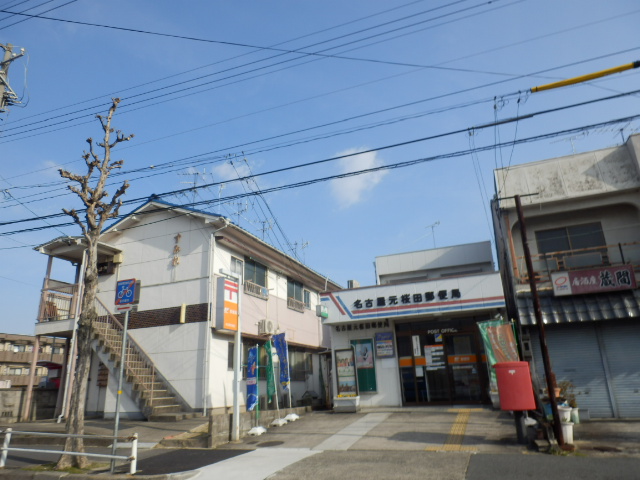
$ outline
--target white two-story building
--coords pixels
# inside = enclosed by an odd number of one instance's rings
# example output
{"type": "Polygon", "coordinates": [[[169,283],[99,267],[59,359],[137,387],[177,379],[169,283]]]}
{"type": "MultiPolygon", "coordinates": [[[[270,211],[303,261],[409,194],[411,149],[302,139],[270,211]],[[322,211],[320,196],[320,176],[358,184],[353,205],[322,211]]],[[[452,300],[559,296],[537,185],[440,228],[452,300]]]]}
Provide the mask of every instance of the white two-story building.
{"type": "MultiPolygon", "coordinates": [[[[127,353],[125,393],[121,411],[124,416],[145,417],[176,411],[223,411],[233,404],[233,360],[235,311],[239,312],[244,351],[256,344],[263,344],[271,334],[284,332],[289,346],[289,361],[292,379],[292,401],[294,405],[308,392],[322,392],[319,353],[330,348],[329,330],[316,315],[320,292],[340,288],[335,283],[221,216],[165,203],[152,199],[104,230],[99,247],[98,321],[95,326],[94,351],[88,390],[87,414],[114,415],[117,383],[116,360],[120,356],[123,316],[114,308],[117,281],[135,279],[139,284],[139,301],[130,313],[129,326],[130,348],[127,353]]],[[[56,238],[36,249],[49,257],[36,334],[69,338],[72,347],[79,303],[85,244],[82,237],[56,238]],[[72,262],[76,267],[75,279],[53,279],[51,274],[53,261],[72,262]]],[[[68,379],[61,385],[71,390],[68,379]]]]}

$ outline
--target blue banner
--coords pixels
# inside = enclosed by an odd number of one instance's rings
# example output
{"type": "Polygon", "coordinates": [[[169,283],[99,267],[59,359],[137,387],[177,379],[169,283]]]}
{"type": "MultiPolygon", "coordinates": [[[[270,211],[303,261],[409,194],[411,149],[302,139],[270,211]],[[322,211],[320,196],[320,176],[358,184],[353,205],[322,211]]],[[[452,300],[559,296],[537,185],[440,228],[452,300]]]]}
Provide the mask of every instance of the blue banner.
{"type": "Polygon", "coordinates": [[[285,338],[285,332],[272,336],[273,343],[275,347],[277,355],[278,355],[280,364],[280,381],[283,391],[288,391],[290,379],[287,344],[285,338]]]}
{"type": "Polygon", "coordinates": [[[258,403],[258,365],[257,361],[258,355],[258,346],[249,349],[247,365],[247,378],[246,382],[247,390],[246,411],[252,411],[258,403]]]}

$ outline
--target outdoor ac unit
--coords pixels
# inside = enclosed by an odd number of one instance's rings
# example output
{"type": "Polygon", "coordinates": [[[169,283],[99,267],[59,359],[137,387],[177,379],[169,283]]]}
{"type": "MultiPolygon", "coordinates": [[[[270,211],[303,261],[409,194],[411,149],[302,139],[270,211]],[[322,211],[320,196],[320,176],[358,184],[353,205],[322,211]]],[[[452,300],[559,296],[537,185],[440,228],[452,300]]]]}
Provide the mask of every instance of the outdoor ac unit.
{"type": "Polygon", "coordinates": [[[275,328],[273,322],[269,320],[263,319],[258,322],[258,334],[261,335],[270,335],[275,333],[275,328]]]}

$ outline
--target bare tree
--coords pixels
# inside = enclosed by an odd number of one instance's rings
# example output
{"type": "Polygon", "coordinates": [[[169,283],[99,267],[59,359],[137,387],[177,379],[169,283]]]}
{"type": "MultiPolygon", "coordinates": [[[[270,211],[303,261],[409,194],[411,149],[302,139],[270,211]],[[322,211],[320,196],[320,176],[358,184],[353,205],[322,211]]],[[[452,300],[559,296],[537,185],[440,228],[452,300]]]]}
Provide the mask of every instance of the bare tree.
{"type": "MultiPolygon", "coordinates": [[[[126,136],[122,133],[111,128],[111,120],[121,99],[115,98],[106,117],[97,115],[104,132],[104,140],[94,145],[102,149],[102,159],[94,150],[93,138],[86,139],[90,150],[84,152],[83,157],[87,166],[87,173],[83,175],[74,174],[62,169],[58,170],[61,176],[73,182],[68,188],[80,197],[85,207],[84,222],[76,210],[63,209],[64,213],[72,217],[82,231],[87,243],[85,263],[84,286],[81,304],[81,311],[77,328],[77,357],[75,377],[66,429],[69,434],[84,434],[84,418],[86,393],[91,357],[91,347],[93,323],[97,316],[95,301],[98,283],[97,260],[97,248],[101,232],[106,221],[117,216],[122,203],[121,197],[129,186],[128,181],[124,182],[109,201],[104,201],[109,195],[105,189],[107,180],[112,170],[121,168],[124,160],[111,161],[111,151],[117,144],[130,140],[134,135],[126,136]],[[111,138],[115,132],[115,139],[111,138]]],[[[55,468],[60,469],[71,467],[86,468],[89,464],[86,456],[62,455],[55,468]]],[[[84,444],[82,438],[68,438],[65,444],[65,451],[84,452],[84,444]]]]}

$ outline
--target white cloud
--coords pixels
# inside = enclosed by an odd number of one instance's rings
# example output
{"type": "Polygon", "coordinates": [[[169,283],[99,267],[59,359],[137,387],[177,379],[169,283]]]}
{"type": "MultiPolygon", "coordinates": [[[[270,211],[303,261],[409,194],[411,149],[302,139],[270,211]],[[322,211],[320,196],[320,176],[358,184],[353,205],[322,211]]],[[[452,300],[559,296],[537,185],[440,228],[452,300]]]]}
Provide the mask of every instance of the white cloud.
{"type": "MultiPolygon", "coordinates": [[[[340,179],[332,180],[330,186],[334,197],[342,208],[347,208],[363,200],[365,194],[374,189],[388,172],[386,171],[379,171],[340,179]]],[[[376,152],[368,152],[362,154],[341,159],[338,164],[340,173],[348,173],[382,166],[385,163],[378,157],[376,152]]],[[[339,153],[338,155],[347,155],[356,153],[364,148],[357,149],[353,148],[339,153]]]]}

